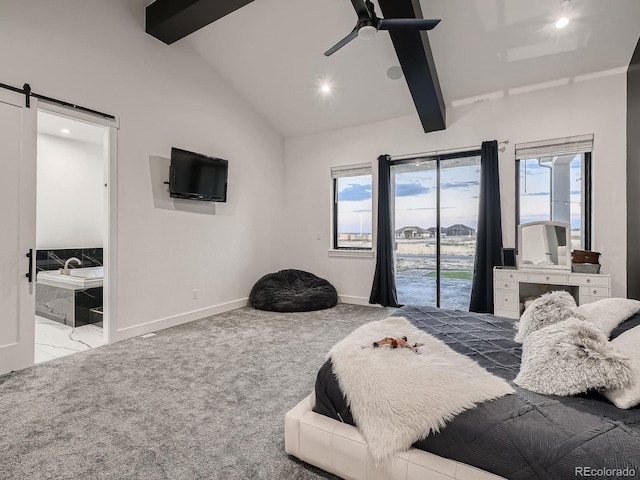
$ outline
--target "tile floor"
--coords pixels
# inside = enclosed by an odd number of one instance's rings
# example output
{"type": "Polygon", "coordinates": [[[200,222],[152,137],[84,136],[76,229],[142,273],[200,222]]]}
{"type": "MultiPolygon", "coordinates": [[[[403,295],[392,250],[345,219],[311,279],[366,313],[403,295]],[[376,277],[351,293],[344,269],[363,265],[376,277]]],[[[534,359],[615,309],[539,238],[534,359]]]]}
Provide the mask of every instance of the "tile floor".
{"type": "Polygon", "coordinates": [[[39,363],[68,355],[100,346],[105,345],[102,335],[102,327],[94,324],[82,326],[75,328],[41,317],[35,316],[35,364],[39,363]]]}

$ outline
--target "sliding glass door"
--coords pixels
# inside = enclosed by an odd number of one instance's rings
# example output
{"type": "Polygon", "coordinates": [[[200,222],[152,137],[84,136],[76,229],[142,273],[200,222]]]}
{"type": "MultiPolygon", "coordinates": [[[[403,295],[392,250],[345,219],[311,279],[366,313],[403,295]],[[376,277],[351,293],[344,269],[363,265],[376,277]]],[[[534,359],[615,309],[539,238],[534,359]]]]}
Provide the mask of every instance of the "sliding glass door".
{"type": "Polygon", "coordinates": [[[437,193],[438,177],[437,162],[430,160],[422,160],[411,164],[404,163],[392,166],[392,198],[395,203],[395,214],[396,286],[399,304],[437,305],[438,242],[436,237],[437,231],[437,193]]]}
{"type": "Polygon", "coordinates": [[[468,310],[470,297],[475,256],[480,168],[480,152],[466,152],[461,154],[414,159],[397,160],[392,163],[392,182],[395,220],[396,264],[396,284],[400,304],[428,305],[451,309],[468,310]]]}

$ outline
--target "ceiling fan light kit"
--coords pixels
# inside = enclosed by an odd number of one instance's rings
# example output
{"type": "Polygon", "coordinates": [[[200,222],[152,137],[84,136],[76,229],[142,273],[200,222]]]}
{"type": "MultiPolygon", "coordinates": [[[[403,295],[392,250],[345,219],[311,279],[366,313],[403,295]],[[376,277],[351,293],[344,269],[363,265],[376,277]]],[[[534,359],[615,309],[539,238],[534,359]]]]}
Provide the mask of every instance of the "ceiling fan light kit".
{"type": "Polygon", "coordinates": [[[374,38],[377,31],[376,27],[368,25],[365,25],[358,29],[358,38],[365,40],[370,40],[374,38]]]}
{"type": "Polygon", "coordinates": [[[368,40],[373,39],[378,30],[404,30],[411,31],[432,30],[441,20],[431,20],[411,18],[402,18],[382,19],[376,16],[373,3],[369,0],[351,0],[353,6],[358,18],[356,25],[352,31],[344,38],[324,53],[325,56],[330,56],[357,37],[368,40]]]}

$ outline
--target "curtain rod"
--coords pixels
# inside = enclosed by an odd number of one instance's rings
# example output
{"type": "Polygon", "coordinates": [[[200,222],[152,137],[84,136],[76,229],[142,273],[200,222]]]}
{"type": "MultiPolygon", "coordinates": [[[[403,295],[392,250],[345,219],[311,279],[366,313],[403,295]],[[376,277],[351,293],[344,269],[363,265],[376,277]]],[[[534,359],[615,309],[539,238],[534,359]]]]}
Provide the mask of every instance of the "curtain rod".
{"type": "MultiPolygon", "coordinates": [[[[444,153],[454,153],[467,151],[480,150],[482,145],[475,145],[472,146],[457,148],[439,150],[426,152],[421,152],[391,156],[391,160],[406,159],[417,157],[432,156],[444,153]]],[[[510,140],[507,140],[498,142],[498,144],[508,144],[510,140]]]]}
{"type": "Polygon", "coordinates": [[[92,109],[67,102],[42,95],[32,92],[31,87],[28,83],[24,84],[23,88],[14,87],[6,84],[0,83],[0,88],[2,88],[25,95],[25,106],[30,109],[30,98],[33,97],[48,102],[75,109],[87,113],[110,119],[115,120],[115,116],[92,109]]]}

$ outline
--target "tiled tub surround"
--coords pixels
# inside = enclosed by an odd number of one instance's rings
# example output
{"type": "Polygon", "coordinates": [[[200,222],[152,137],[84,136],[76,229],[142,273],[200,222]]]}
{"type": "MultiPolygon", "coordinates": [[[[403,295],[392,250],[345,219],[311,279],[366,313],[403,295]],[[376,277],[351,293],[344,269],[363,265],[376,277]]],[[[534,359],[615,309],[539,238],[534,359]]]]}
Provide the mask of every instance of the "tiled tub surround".
{"type": "MultiPolygon", "coordinates": [[[[36,314],[42,317],[59,322],[74,328],[78,326],[102,321],[103,291],[102,286],[91,288],[85,288],[75,285],[60,285],[37,282],[36,287],[36,314]]],[[[62,268],[68,258],[75,257],[82,260],[82,268],[102,266],[102,248],[95,248],[91,249],[72,249],[38,250],[36,257],[37,272],[56,270],[62,268]]],[[[77,264],[73,262],[69,265],[69,269],[78,268],[77,264]]]]}
{"type": "Polygon", "coordinates": [[[97,323],[102,321],[101,315],[97,315],[91,310],[101,309],[103,304],[103,287],[75,290],[72,288],[64,288],[41,284],[36,284],[36,315],[59,322],[72,327],[75,327],[92,323],[97,323]]]}
{"type": "Polygon", "coordinates": [[[75,257],[82,261],[82,265],[78,266],[74,261],[69,268],[88,267],[97,267],[103,265],[103,248],[76,248],[74,249],[51,249],[37,250],[36,255],[36,269],[38,272],[58,269],[63,267],[66,260],[70,258],[75,257]]]}

